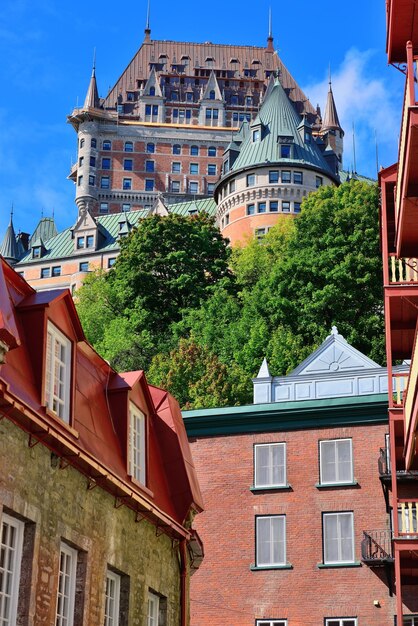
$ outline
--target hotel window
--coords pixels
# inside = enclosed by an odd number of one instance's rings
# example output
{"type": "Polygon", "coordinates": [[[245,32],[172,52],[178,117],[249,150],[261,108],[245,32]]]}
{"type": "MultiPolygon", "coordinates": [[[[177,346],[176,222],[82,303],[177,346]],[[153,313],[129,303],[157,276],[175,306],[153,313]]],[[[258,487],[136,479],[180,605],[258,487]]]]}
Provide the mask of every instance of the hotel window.
{"type": "Polygon", "coordinates": [[[101,214],[107,214],[109,210],[109,207],[107,202],[102,202],[100,203],[99,212],[101,214]]]}
{"type": "Polygon", "coordinates": [[[190,155],[193,156],[198,156],[199,154],[199,147],[195,145],[192,145],[190,148],[190,155]]]}
{"type": "Polygon", "coordinates": [[[143,484],[146,484],[146,446],[145,439],[146,435],[145,424],[145,415],[132,403],[130,403],[129,410],[129,446],[128,469],[129,475],[143,484]]]}
{"type": "Polygon", "coordinates": [[[198,183],[196,182],[190,182],[189,185],[189,193],[196,194],[198,193],[198,183]]]}
{"type": "Polygon", "coordinates": [[[107,140],[104,140],[102,146],[103,150],[108,151],[112,150],[111,149],[111,141],[107,140]]]}
{"type": "Polygon", "coordinates": [[[347,564],[354,563],[354,535],[353,512],[341,512],[337,513],[323,513],[323,552],[324,564],[347,564]]]}
{"type": "Polygon", "coordinates": [[[263,619],[261,620],[257,620],[256,622],[256,626],[287,626],[288,623],[287,620],[276,619],[268,620],[263,619]]]}
{"type": "Polygon", "coordinates": [[[17,612],[23,544],[24,530],[24,523],[4,513],[2,515],[0,543],[0,623],[6,625],[12,625],[17,623],[17,612]]]}
{"type": "MultiPolygon", "coordinates": [[[[357,626],[357,617],[327,617],[325,620],[325,626],[357,626]]],[[[408,624],[408,622],[404,622],[404,624],[408,624]]]]}
{"type": "Polygon", "coordinates": [[[272,516],[260,516],[256,517],[256,567],[264,567],[282,565],[286,564],[286,521],[284,515],[274,515],[272,516]]]}
{"type": "Polygon", "coordinates": [[[336,440],[325,440],[319,442],[320,470],[320,484],[344,484],[353,482],[353,469],[352,446],[352,439],[340,439],[336,440]]]}
{"type": "Polygon", "coordinates": [[[86,248],[93,248],[94,246],[94,235],[87,235],[86,240],[86,248]]]}
{"type": "Polygon", "coordinates": [[[52,269],[52,276],[55,277],[60,276],[61,274],[61,266],[53,266],[52,269]]]}
{"type": "Polygon", "coordinates": [[[94,186],[95,184],[95,176],[93,175],[89,175],[89,186],[94,186]]]}
{"type": "Polygon", "coordinates": [[[83,137],[80,141],[80,146],[78,147],[83,148],[85,143],[85,139],[83,137]]]}
{"type": "Polygon", "coordinates": [[[260,140],[260,131],[259,129],[255,129],[252,134],[252,138],[253,142],[256,142],[260,140]]]}
{"type": "Polygon", "coordinates": [[[286,170],[281,172],[281,179],[282,183],[291,183],[291,172],[286,170]]]}
{"type": "Polygon", "coordinates": [[[278,202],[276,201],[271,201],[269,205],[269,208],[270,212],[278,212],[278,202]]]}
{"type": "Polygon", "coordinates": [[[105,613],[104,626],[118,626],[119,624],[120,587],[121,580],[119,575],[107,569],[106,577],[105,598],[105,613]]]}
{"type": "Polygon", "coordinates": [[[193,92],[186,92],[186,101],[189,102],[193,102],[193,92]]]}
{"type": "Polygon", "coordinates": [[[294,184],[303,184],[303,172],[295,171],[293,174],[293,180],[294,184]]]}
{"type": "Polygon", "coordinates": [[[41,247],[39,246],[34,246],[32,249],[32,257],[35,258],[40,258],[41,256],[41,247]]]}
{"type": "Polygon", "coordinates": [[[90,156],[90,166],[95,167],[96,165],[96,157],[94,156],[90,156]]]}
{"type": "Polygon", "coordinates": [[[207,171],[208,175],[216,175],[216,164],[208,164],[208,168],[207,171]]]}
{"type": "Polygon", "coordinates": [[[113,267],[116,261],[116,257],[111,257],[113,258],[109,258],[107,263],[107,267],[109,268],[113,267]]]}
{"type": "Polygon", "coordinates": [[[206,119],[212,119],[217,120],[219,117],[219,111],[217,108],[211,109],[213,108],[207,108],[206,111],[206,119]]]}
{"type": "Polygon", "coordinates": [[[229,184],[229,193],[233,193],[235,191],[236,185],[235,180],[232,180],[229,184]]]}
{"type": "Polygon", "coordinates": [[[256,178],[255,174],[252,173],[247,175],[246,180],[247,187],[254,186],[256,183],[256,178]]]}
{"type": "Polygon", "coordinates": [[[102,169],[105,170],[110,170],[111,166],[111,159],[107,157],[106,158],[102,158],[102,169]]]}
{"type": "Polygon", "coordinates": [[[254,486],[258,488],[267,487],[286,486],[286,443],[270,443],[268,444],[256,444],[254,447],[254,486]]]}
{"type": "Polygon", "coordinates": [[[148,172],[154,172],[155,170],[155,162],[151,160],[147,160],[146,162],[145,160],[145,171],[148,172]]]}
{"type": "Polygon", "coordinates": [[[79,167],[82,167],[83,165],[84,160],[84,156],[81,156],[79,159],[79,167]]]}
{"type": "Polygon", "coordinates": [[[110,177],[108,176],[102,176],[100,185],[102,189],[109,189],[110,187],[110,177]]]}
{"type": "Polygon", "coordinates": [[[322,186],[323,182],[323,178],[319,176],[316,176],[316,188],[320,188],[318,187],[322,186]]]}
{"type": "Polygon", "coordinates": [[[79,272],[88,272],[89,266],[88,262],[80,262],[79,265],[79,272]]]}
{"type": "Polygon", "coordinates": [[[301,203],[297,202],[294,202],[294,213],[300,213],[301,211],[301,203]]]}
{"type": "Polygon", "coordinates": [[[126,190],[131,190],[132,188],[132,179],[130,178],[123,178],[123,189],[126,190]]]}
{"type": "Polygon", "coordinates": [[[280,146],[280,154],[281,158],[290,158],[291,154],[291,149],[290,145],[284,145],[284,144],[280,146]]]}
{"type": "Polygon", "coordinates": [[[179,162],[172,162],[172,173],[180,173],[181,171],[181,163],[179,162]]]}
{"type": "Polygon", "coordinates": [[[123,212],[127,212],[131,210],[131,206],[130,203],[123,203],[122,206],[122,210],[123,212]]]}
{"type": "Polygon", "coordinates": [[[79,236],[81,237],[77,237],[77,249],[83,249],[85,246],[85,237],[83,236],[79,236]]]}
{"type": "Polygon", "coordinates": [[[127,152],[133,152],[133,142],[130,141],[126,141],[124,145],[124,151],[127,152]]]}
{"type": "Polygon", "coordinates": [[[249,204],[248,206],[247,204],[246,213],[247,215],[251,215],[255,214],[255,204],[249,204]]]}
{"type": "Polygon", "coordinates": [[[134,93],[132,92],[127,92],[127,101],[134,101],[134,93]]]}
{"type": "Polygon", "coordinates": [[[49,278],[50,276],[50,268],[48,267],[46,268],[41,268],[41,273],[40,277],[43,278],[49,278]]]}
{"type": "Polygon", "coordinates": [[[76,587],[77,551],[62,542],[60,550],[59,577],[55,626],[73,626],[74,620],[75,597],[76,587]]]}
{"type": "Polygon", "coordinates": [[[154,189],[154,180],[152,179],[146,179],[145,182],[145,190],[148,191],[153,191],[154,189]]]}
{"type": "Polygon", "coordinates": [[[190,163],[190,174],[198,174],[199,172],[199,165],[196,163],[190,163]]]}
{"type": "Polygon", "coordinates": [[[290,202],[288,201],[282,201],[282,212],[290,212],[290,202]]]}
{"type": "Polygon", "coordinates": [[[153,143],[147,143],[146,148],[146,152],[149,153],[155,153],[155,144],[153,143]]]}
{"type": "Polygon", "coordinates": [[[78,186],[81,186],[83,182],[83,176],[81,175],[79,176],[78,177],[78,186]]]}
{"type": "Polygon", "coordinates": [[[180,181],[172,181],[171,184],[171,191],[175,193],[179,193],[180,191],[180,181]]]}
{"type": "Polygon", "coordinates": [[[214,193],[215,185],[214,183],[207,183],[207,192],[208,194],[212,194],[214,193]]]}
{"type": "Polygon", "coordinates": [[[276,170],[272,170],[274,171],[269,171],[269,183],[271,184],[278,183],[279,181],[279,172],[276,170]]]}
{"type": "Polygon", "coordinates": [[[124,170],[131,171],[133,170],[133,160],[131,159],[124,159],[124,170]]]}
{"type": "Polygon", "coordinates": [[[181,146],[177,144],[175,144],[174,146],[173,144],[172,151],[173,155],[180,155],[181,153],[181,146]]]}
{"type": "Polygon", "coordinates": [[[258,205],[258,213],[265,213],[266,211],[266,202],[259,202],[258,205]]]}
{"type": "Polygon", "coordinates": [[[213,157],[216,156],[216,147],[211,146],[209,147],[208,148],[208,155],[209,157],[213,157]]]}
{"type": "Polygon", "coordinates": [[[149,89],[149,95],[151,96],[155,96],[155,87],[153,86],[152,85],[149,89]]]}
{"type": "Polygon", "coordinates": [[[69,339],[55,327],[52,323],[48,321],[47,328],[46,356],[45,373],[45,402],[48,409],[69,424],[71,368],[71,351],[72,347],[69,339]]]}

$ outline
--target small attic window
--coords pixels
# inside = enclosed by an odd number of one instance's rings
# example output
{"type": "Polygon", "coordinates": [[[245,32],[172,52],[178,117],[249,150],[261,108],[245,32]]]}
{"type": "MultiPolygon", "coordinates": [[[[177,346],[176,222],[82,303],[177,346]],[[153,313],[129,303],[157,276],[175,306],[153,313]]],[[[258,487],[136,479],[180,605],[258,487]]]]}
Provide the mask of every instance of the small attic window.
{"type": "Polygon", "coordinates": [[[280,145],[280,154],[281,158],[290,158],[291,156],[291,146],[288,144],[284,144],[280,145]]]}
{"type": "Polygon", "coordinates": [[[259,65],[261,64],[260,60],[256,59],[253,59],[252,61],[252,65],[259,65]]]}
{"type": "Polygon", "coordinates": [[[261,136],[261,132],[259,128],[253,130],[252,134],[252,138],[253,142],[255,142],[259,141],[261,136]]]}
{"type": "Polygon", "coordinates": [[[41,246],[36,246],[32,248],[32,258],[41,258],[41,246]]]}
{"type": "Polygon", "coordinates": [[[209,99],[211,100],[215,100],[215,90],[211,90],[209,93],[209,99]]]}
{"type": "Polygon", "coordinates": [[[230,60],[230,64],[236,64],[240,62],[239,59],[235,58],[231,58],[230,60]]]}

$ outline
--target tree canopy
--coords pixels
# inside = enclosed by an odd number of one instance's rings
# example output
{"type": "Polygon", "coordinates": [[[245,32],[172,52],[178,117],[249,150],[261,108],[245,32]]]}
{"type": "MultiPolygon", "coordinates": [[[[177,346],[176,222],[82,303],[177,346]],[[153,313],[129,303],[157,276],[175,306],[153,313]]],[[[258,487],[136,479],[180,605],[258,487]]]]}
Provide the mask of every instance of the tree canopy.
{"type": "Polygon", "coordinates": [[[378,186],[352,181],[337,187],[323,187],[303,200],[301,215],[294,219],[282,215],[260,244],[256,239],[231,252],[208,216],[148,218],[123,242],[121,253],[112,272],[90,276],[79,292],[79,310],[87,335],[97,349],[119,369],[145,368],[151,382],[166,387],[177,396],[182,406],[195,408],[241,404],[252,401],[252,379],[266,355],[273,375],[287,374],[316,348],[335,324],[350,343],[378,362],[384,362],[381,260],[379,251],[378,208],[378,186]]]}

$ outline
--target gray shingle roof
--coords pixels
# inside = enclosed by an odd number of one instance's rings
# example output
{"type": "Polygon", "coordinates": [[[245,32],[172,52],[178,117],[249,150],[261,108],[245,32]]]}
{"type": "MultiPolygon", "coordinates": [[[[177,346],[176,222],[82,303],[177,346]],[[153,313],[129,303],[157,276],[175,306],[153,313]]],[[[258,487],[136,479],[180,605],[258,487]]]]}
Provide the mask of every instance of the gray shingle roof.
{"type": "Polygon", "coordinates": [[[10,221],[1,245],[0,248],[0,255],[2,255],[6,261],[13,262],[18,261],[20,254],[19,247],[17,243],[16,236],[13,225],[12,217],[11,216],[10,221]]]}

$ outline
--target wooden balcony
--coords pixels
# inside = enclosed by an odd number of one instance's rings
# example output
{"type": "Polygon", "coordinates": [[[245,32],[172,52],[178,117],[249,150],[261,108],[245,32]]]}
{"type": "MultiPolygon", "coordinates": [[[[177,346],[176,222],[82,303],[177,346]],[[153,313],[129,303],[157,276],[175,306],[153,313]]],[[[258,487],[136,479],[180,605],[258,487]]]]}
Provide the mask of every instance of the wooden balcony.
{"type": "Polygon", "coordinates": [[[404,63],[406,59],[405,54],[405,45],[407,41],[411,40],[416,49],[418,46],[418,13],[415,9],[415,0],[387,0],[387,40],[386,45],[389,63],[404,63]]]}
{"type": "Polygon", "coordinates": [[[418,500],[398,500],[399,538],[409,538],[418,539],[418,500]]]}
{"type": "Polygon", "coordinates": [[[398,258],[393,254],[389,254],[389,284],[394,285],[403,285],[414,284],[418,285],[418,258],[398,258]]]}
{"type": "Polygon", "coordinates": [[[405,465],[407,470],[412,469],[417,469],[418,464],[417,445],[418,407],[418,349],[417,332],[416,332],[411,362],[409,378],[407,387],[403,401],[404,417],[404,434],[405,438],[404,447],[405,465]]]}
{"type": "Polygon", "coordinates": [[[418,56],[414,56],[411,42],[408,42],[406,49],[407,55],[407,71],[400,140],[397,179],[395,195],[395,213],[396,235],[395,247],[398,257],[413,257],[417,250],[418,234],[418,113],[417,66],[418,56]]]}

